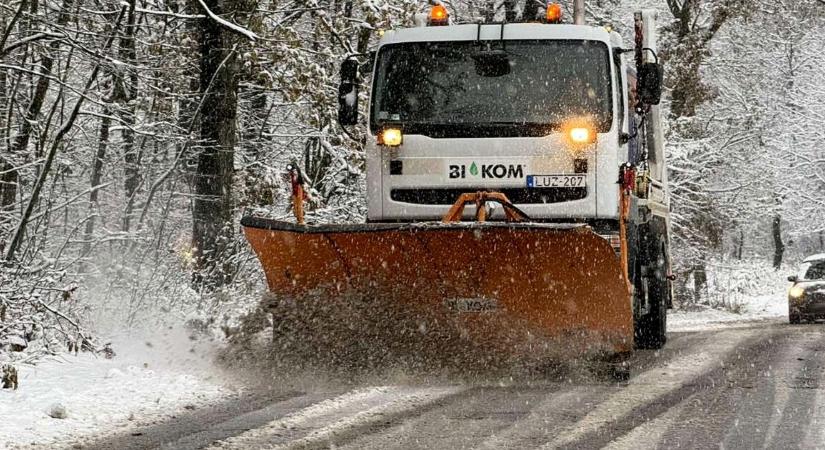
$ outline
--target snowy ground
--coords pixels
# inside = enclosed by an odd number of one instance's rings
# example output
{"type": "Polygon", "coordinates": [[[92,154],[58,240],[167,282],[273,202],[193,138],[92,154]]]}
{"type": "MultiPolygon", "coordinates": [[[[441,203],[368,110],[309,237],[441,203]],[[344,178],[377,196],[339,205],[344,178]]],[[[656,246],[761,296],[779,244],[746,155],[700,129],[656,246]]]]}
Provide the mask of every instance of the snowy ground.
{"type": "Polygon", "coordinates": [[[738,324],[748,324],[763,321],[787,321],[788,315],[788,304],[785,295],[763,295],[749,298],[741,304],[742,312],[735,313],[730,311],[705,307],[690,311],[670,311],[668,315],[668,331],[678,332],[683,331],[694,331],[725,328],[738,324]]]}
{"type": "Polygon", "coordinates": [[[686,310],[668,311],[668,331],[695,331],[730,327],[739,324],[752,324],[756,322],[774,321],[788,321],[787,291],[790,285],[786,277],[793,272],[794,268],[784,268],[778,271],[768,265],[751,262],[747,263],[731,264],[717,263],[709,265],[708,291],[704,295],[704,300],[716,306],[715,308],[699,305],[693,306],[686,310]]]}
{"type": "MultiPolygon", "coordinates": [[[[126,433],[130,428],[166,419],[185,409],[199,408],[219,401],[237,392],[237,388],[230,388],[217,368],[212,364],[212,353],[217,347],[216,343],[190,340],[185,332],[175,329],[128,338],[122,337],[113,339],[113,348],[118,354],[111,360],[89,354],[69,355],[41,362],[36,366],[19,366],[20,387],[17,391],[0,390],[0,448],[49,448],[70,446],[93,436],[98,437],[116,433],[126,433]],[[62,419],[51,418],[48,413],[55,403],[66,408],[67,417],[62,419]]],[[[675,332],[707,330],[787,320],[786,271],[779,272],[760,266],[717,267],[710,279],[707,300],[715,305],[724,304],[722,308],[694,307],[688,311],[669,311],[668,329],[675,332]]]]}
{"type": "Polygon", "coordinates": [[[200,344],[190,341],[183,333],[171,332],[162,337],[114,339],[113,347],[117,354],[112,360],[82,352],[79,356],[69,355],[41,362],[35,366],[22,366],[18,367],[20,386],[18,390],[0,390],[0,448],[49,448],[70,445],[86,437],[126,431],[130,427],[166,418],[183,409],[198,408],[216,401],[230,393],[224,385],[218,372],[210,363],[209,344],[200,344]],[[55,403],[65,407],[67,417],[63,419],[51,418],[48,413],[55,403]]]}

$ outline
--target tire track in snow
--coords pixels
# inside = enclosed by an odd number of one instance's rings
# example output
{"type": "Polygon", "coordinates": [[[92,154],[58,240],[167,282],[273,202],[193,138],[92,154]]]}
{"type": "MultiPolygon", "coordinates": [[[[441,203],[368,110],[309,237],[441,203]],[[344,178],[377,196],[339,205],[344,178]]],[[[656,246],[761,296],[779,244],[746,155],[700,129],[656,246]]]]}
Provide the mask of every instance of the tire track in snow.
{"type": "Polygon", "coordinates": [[[186,435],[174,441],[161,445],[160,449],[179,450],[192,450],[206,447],[214,442],[240,434],[258,426],[263,426],[285,416],[291,412],[298,411],[336,395],[341,392],[329,393],[317,393],[298,395],[273,403],[265,407],[236,416],[228,420],[209,426],[201,431],[186,435]]]}
{"type": "Polygon", "coordinates": [[[597,407],[599,397],[613,387],[596,385],[576,386],[569,390],[552,394],[537,402],[536,406],[528,413],[524,419],[517,421],[510,426],[494,434],[475,447],[480,450],[515,449],[533,448],[550,438],[560,430],[573,425],[585,415],[588,409],[597,407]]]}
{"type": "Polygon", "coordinates": [[[799,334],[795,331],[786,327],[777,330],[741,353],[738,358],[729,360],[730,368],[707,378],[715,382],[707,383],[682,405],[679,417],[668,425],[669,429],[661,437],[656,448],[811,448],[818,445],[801,445],[806,433],[812,430],[810,422],[813,400],[807,387],[801,386],[799,382],[817,384],[822,374],[817,375],[811,369],[822,364],[822,354],[818,354],[822,333],[818,334],[818,338],[799,334]]]}
{"type": "Polygon", "coordinates": [[[290,390],[280,391],[252,389],[232,395],[223,402],[192,410],[170,411],[171,417],[160,421],[155,421],[124,430],[118,434],[108,433],[78,442],[84,449],[95,450],[125,450],[155,448],[171,448],[177,450],[199,449],[209,445],[214,441],[235,435],[247,430],[270,422],[275,418],[283,416],[291,407],[293,411],[342,393],[316,391],[311,394],[290,390]]]}
{"type": "Polygon", "coordinates": [[[747,443],[768,448],[776,448],[784,446],[794,447],[793,443],[803,440],[805,429],[810,421],[814,405],[814,399],[809,390],[818,388],[822,372],[811,367],[821,363],[822,354],[815,354],[822,349],[822,334],[802,334],[799,339],[790,340],[790,336],[783,336],[781,345],[775,351],[777,357],[764,364],[755,384],[765,385],[760,396],[750,395],[739,409],[740,413],[736,419],[741,422],[754,417],[753,411],[764,410],[766,414],[764,427],[749,420],[750,429],[742,435],[734,435],[730,441],[747,443]]]}
{"type": "MultiPolygon", "coordinates": [[[[431,448],[468,448],[502,431],[520,423],[545,402],[555,403],[548,399],[560,397],[559,391],[570,389],[568,384],[539,382],[531,385],[478,385],[457,396],[438,402],[438,407],[432,407],[404,421],[396,420],[383,429],[371,434],[362,434],[341,448],[349,450],[418,449],[431,448]]],[[[557,420],[561,423],[569,423],[571,410],[556,411],[545,411],[540,416],[555,415],[548,419],[551,423],[557,420]]],[[[582,402],[577,406],[584,408],[582,404],[597,394],[580,392],[582,396],[575,396],[582,402]]],[[[536,425],[542,424],[541,420],[537,418],[536,425]]],[[[531,448],[527,445],[516,448],[531,448]]]]}
{"type": "Polygon", "coordinates": [[[466,388],[455,386],[435,387],[381,386],[353,391],[331,399],[322,401],[273,421],[263,426],[213,444],[212,449],[281,448],[300,448],[326,445],[334,440],[345,439],[359,430],[377,423],[390,421],[395,417],[406,414],[445,398],[463,392],[466,388]]]}
{"type": "MultiPolygon", "coordinates": [[[[412,420],[394,424],[380,433],[364,435],[346,445],[347,449],[422,448],[478,448],[482,449],[505,448],[536,448],[551,439],[578,427],[579,422],[592,410],[598,409],[602,403],[626,390],[627,386],[609,383],[589,382],[573,384],[568,383],[550,384],[539,382],[540,386],[478,387],[470,394],[461,397],[461,403],[454,402],[422,414],[412,420]]],[[[632,364],[646,371],[641,374],[673,365],[672,370],[679,373],[692,366],[706,344],[707,337],[691,335],[683,336],[664,352],[640,352],[632,364]],[[673,358],[681,360],[674,363],[673,358]]],[[[632,401],[627,410],[636,410],[645,404],[632,401]]],[[[712,366],[717,355],[705,355],[705,361],[712,366]]],[[[730,342],[724,348],[731,351],[736,347],[737,342],[730,342]]],[[[748,340],[756,331],[740,337],[739,341],[748,340]]],[[[651,378],[660,377],[655,373],[651,378]]]]}
{"type": "Polygon", "coordinates": [[[529,379],[490,384],[492,380],[456,386],[442,380],[423,386],[396,385],[367,387],[349,392],[316,392],[264,405],[250,421],[241,416],[212,425],[192,426],[193,434],[177,442],[201,443],[189,446],[172,445],[168,448],[201,448],[214,442],[213,448],[325,448],[342,445],[346,449],[423,448],[538,448],[545,444],[545,448],[705,448],[723,445],[727,448],[758,448],[819,447],[825,440],[825,394],[820,386],[825,370],[825,328],[776,326],[701,333],[677,334],[663,351],[639,351],[630,362],[636,373],[626,384],[596,382],[590,379],[529,379]]]}
{"type": "MultiPolygon", "coordinates": [[[[345,449],[428,448],[469,448],[492,449],[507,448],[516,449],[537,447],[575,426],[585,416],[612,395],[626,388],[622,385],[601,381],[585,376],[586,379],[551,382],[540,380],[508,386],[478,386],[455,401],[431,409],[407,421],[393,423],[380,432],[362,435],[344,445],[345,449]]],[[[666,365],[671,360],[685,354],[695,354],[706,344],[707,336],[689,334],[677,337],[666,350],[660,352],[644,351],[636,354],[632,363],[638,370],[649,371],[651,367],[666,365]]],[[[574,371],[574,376],[581,378],[583,374],[574,371]]]]}
{"type": "MultiPolygon", "coordinates": [[[[821,446],[825,443],[825,388],[820,384],[813,395],[813,405],[811,409],[809,426],[801,445],[806,448],[814,448],[821,446]]],[[[817,371],[817,375],[820,380],[825,376],[825,367],[820,365],[817,371]]],[[[819,356],[821,363],[825,355],[821,354],[819,356]]]]}
{"type": "MultiPolygon", "coordinates": [[[[680,355],[662,367],[655,367],[631,378],[626,387],[612,395],[581,420],[562,432],[558,437],[545,445],[545,449],[603,446],[647,421],[663,413],[700,389],[698,382],[701,377],[706,376],[712,380],[712,373],[724,369],[724,363],[733,353],[742,352],[745,344],[750,348],[756,345],[750,342],[765,332],[760,330],[748,330],[728,333],[719,333],[714,341],[705,341],[705,345],[693,352],[680,355]]],[[[762,339],[755,339],[760,342],[770,337],[764,335],[762,339]]]]}
{"type": "Polygon", "coordinates": [[[822,378],[822,368],[825,345],[822,340],[822,333],[799,333],[795,330],[781,338],[779,343],[761,360],[752,362],[757,373],[741,387],[737,386],[737,411],[723,444],[729,448],[734,446],[770,448],[799,448],[807,432],[812,429],[811,423],[822,378]]]}
{"type": "Polygon", "coordinates": [[[657,417],[644,423],[607,445],[604,450],[652,450],[662,448],[665,435],[671,426],[679,420],[684,410],[686,405],[693,398],[692,396],[676,405],[657,417]]]}

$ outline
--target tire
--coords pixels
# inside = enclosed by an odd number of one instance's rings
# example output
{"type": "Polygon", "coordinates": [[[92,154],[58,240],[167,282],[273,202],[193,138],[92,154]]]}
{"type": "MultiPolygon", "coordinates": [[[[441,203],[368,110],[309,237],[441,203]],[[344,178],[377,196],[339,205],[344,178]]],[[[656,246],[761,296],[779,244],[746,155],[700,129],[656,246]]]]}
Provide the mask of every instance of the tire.
{"type": "Polygon", "coordinates": [[[802,322],[801,317],[798,315],[789,315],[789,323],[792,324],[801,324],[802,322]]]}
{"type": "MultiPolygon", "coordinates": [[[[635,326],[635,341],[637,349],[661,349],[667,341],[666,331],[667,325],[667,311],[669,280],[667,279],[665,257],[665,245],[656,246],[649,254],[651,262],[648,272],[648,280],[646,288],[647,299],[649,303],[649,313],[639,316],[635,326]]],[[[645,284],[638,280],[637,285],[637,295],[645,295],[645,284]]],[[[640,303],[644,303],[643,297],[640,303]]]]}

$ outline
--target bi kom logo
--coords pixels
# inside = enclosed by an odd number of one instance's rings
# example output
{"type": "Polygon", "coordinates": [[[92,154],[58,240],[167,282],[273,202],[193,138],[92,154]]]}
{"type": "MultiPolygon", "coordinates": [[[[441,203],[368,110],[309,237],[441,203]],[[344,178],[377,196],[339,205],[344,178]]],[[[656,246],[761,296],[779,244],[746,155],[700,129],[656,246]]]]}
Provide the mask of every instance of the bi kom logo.
{"type": "Polygon", "coordinates": [[[524,178],[524,165],[520,164],[483,164],[479,165],[474,162],[468,166],[464,164],[448,165],[450,179],[465,179],[469,177],[479,177],[483,179],[519,179],[524,178]]]}

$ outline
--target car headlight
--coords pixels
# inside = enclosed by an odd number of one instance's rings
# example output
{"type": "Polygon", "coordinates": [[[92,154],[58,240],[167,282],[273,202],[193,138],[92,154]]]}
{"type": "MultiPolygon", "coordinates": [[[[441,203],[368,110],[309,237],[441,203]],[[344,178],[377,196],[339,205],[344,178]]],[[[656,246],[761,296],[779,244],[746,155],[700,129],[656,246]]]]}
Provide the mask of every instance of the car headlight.
{"type": "Polygon", "coordinates": [[[805,293],[805,289],[799,286],[793,286],[789,291],[789,297],[796,299],[799,299],[803,297],[805,293]]]}

